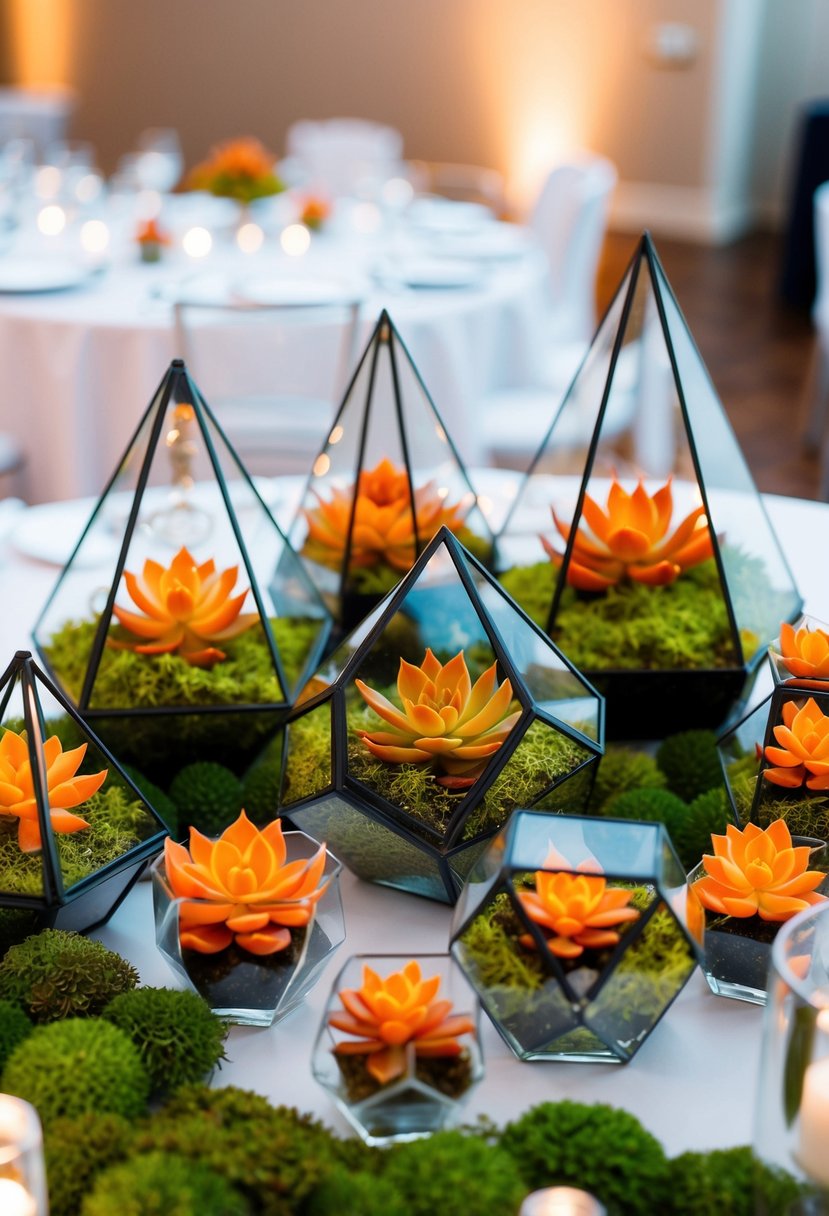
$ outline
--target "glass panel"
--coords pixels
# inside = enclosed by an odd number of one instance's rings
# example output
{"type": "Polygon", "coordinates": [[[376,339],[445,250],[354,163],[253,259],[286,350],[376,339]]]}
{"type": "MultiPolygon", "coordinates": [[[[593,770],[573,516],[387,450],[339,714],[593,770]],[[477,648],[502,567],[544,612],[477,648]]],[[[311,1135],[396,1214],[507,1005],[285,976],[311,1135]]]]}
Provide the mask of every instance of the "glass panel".
{"type": "Polygon", "coordinates": [[[508,842],[507,864],[519,870],[531,871],[541,869],[552,847],[565,858],[574,871],[581,865],[599,866],[608,878],[640,880],[645,877],[655,878],[659,871],[663,828],[660,824],[612,821],[518,812],[511,820],[508,842]]]}
{"type": "Polygon", "coordinates": [[[287,746],[281,801],[281,805],[288,805],[320,793],[332,783],[331,702],[327,701],[287,724],[287,746]]]}

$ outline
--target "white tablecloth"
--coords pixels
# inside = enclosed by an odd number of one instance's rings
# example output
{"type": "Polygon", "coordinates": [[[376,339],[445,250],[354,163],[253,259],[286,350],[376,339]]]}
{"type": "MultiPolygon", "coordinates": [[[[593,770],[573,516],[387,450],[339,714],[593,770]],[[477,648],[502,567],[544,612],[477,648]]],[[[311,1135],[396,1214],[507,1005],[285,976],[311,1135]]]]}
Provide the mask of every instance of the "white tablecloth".
{"type": "MultiPolygon", "coordinates": [[[[538,1101],[567,1098],[588,1102],[603,1102],[629,1109],[674,1154],[686,1149],[705,1150],[750,1142],[763,1010],[749,1004],[712,996],[698,970],[629,1065],[519,1064],[484,1017],[483,1040],[487,1071],[485,1080],[472,1095],[467,1110],[471,1117],[484,1112],[502,1123],[538,1101]]],[[[228,1061],[216,1077],[216,1084],[238,1084],[313,1113],[344,1133],[347,1127],[324,1091],[313,1081],[309,1068],[311,1046],[332,979],[350,953],[445,951],[452,909],[420,898],[363,883],[347,873],[342,878],[347,937],[306,1002],[281,1023],[268,1029],[233,1028],[227,1047],[228,1061]]],[[[766,496],[773,525],[795,572],[808,612],[824,620],[829,614],[829,577],[825,564],[812,559],[829,525],[829,506],[806,501],[766,496]]],[[[5,663],[16,649],[30,646],[29,628],[58,574],[56,567],[22,558],[15,552],[13,532],[0,556],[5,593],[0,599],[0,635],[5,663]]],[[[95,936],[136,963],[145,984],[176,986],[177,980],[155,948],[149,884],[140,882],[109,923],[95,936]]]]}

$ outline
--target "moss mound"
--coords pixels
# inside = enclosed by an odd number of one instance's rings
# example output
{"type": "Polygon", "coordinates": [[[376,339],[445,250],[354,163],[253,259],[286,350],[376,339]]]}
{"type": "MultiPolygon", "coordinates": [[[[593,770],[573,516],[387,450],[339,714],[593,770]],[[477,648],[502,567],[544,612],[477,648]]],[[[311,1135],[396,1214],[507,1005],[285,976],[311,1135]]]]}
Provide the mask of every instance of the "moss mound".
{"type": "Polygon", "coordinates": [[[666,789],[648,789],[631,790],[610,799],[604,809],[604,814],[609,817],[632,820],[639,820],[664,823],[673,839],[687,812],[687,805],[679,798],[666,789]]]}
{"type": "Polygon", "coordinates": [[[638,752],[625,748],[611,745],[607,749],[598,766],[589,805],[589,812],[595,814],[606,814],[605,806],[615,797],[632,790],[665,788],[667,780],[654,758],[642,752],[638,752]]]}
{"type": "Polygon", "coordinates": [[[243,784],[226,766],[210,761],[202,761],[185,766],[176,776],[169,788],[169,795],[176,808],[180,833],[184,836],[189,827],[195,827],[204,834],[210,836],[217,835],[238,817],[243,804],[243,784]]]}
{"type": "Polygon", "coordinates": [[[729,823],[733,822],[727,795],[723,786],[710,790],[694,799],[689,806],[684,820],[676,828],[675,845],[688,872],[700,861],[703,854],[712,852],[711,834],[723,835],[729,823]]]}
{"type": "Polygon", "coordinates": [[[119,955],[100,944],[76,933],[59,930],[45,930],[9,949],[0,964],[0,997],[21,1006],[37,1022],[49,1022],[64,1018],[93,1016],[99,1014],[114,997],[135,987],[139,978],[137,971],[119,955]]]}
{"type": "Polygon", "coordinates": [[[342,1167],[334,1167],[315,1190],[305,1208],[306,1216],[344,1216],[352,1213],[361,1216],[410,1216],[409,1196],[398,1194],[395,1188],[388,1180],[374,1172],[350,1172],[342,1167]]]}
{"type": "Polygon", "coordinates": [[[254,767],[243,779],[243,804],[250,819],[259,826],[263,826],[278,816],[281,775],[281,768],[278,763],[264,762],[254,767]]]}
{"type": "Polygon", "coordinates": [[[136,1047],[150,1078],[153,1091],[172,1091],[183,1084],[200,1081],[211,1072],[224,1056],[223,1044],[228,1028],[212,1011],[202,998],[190,991],[144,987],[120,994],[104,1010],[102,1016],[125,1032],[136,1047]]]}
{"type": "Polygon", "coordinates": [[[81,1207],[81,1216],[163,1216],[249,1216],[251,1209],[241,1194],[210,1168],[173,1153],[154,1152],[111,1166],[99,1175],[81,1207]]]}
{"type": "Polygon", "coordinates": [[[56,1118],[45,1130],[45,1154],[50,1210],[54,1216],[77,1216],[84,1196],[89,1192],[93,1178],[103,1169],[126,1158],[130,1147],[133,1131],[131,1123],[120,1115],[91,1112],[71,1118],[56,1118]]]}
{"type": "Polygon", "coordinates": [[[7,1060],[19,1043],[23,1041],[33,1029],[33,1024],[19,1005],[4,999],[0,999],[0,1073],[4,1067],[7,1060]]]}
{"type": "Polygon", "coordinates": [[[2,1089],[25,1099],[35,1106],[44,1124],[62,1116],[72,1116],[91,1112],[119,1114],[129,1118],[141,1114],[145,1108],[150,1089],[149,1078],[142,1064],[137,1050],[124,1032],[99,1018],[68,1018],[61,1022],[36,1027],[13,1051],[2,1074],[2,1089]]]}
{"type": "Polygon", "coordinates": [[[708,730],[690,730],[675,734],[664,740],[657,751],[657,764],[665,776],[669,789],[679,797],[688,802],[702,794],[723,784],[723,775],[715,735],[708,730]]]}
{"type": "Polygon", "coordinates": [[[705,1153],[688,1152],[670,1161],[671,1189],[671,1216],[710,1216],[713,1212],[721,1216],[755,1216],[758,1191],[763,1197],[762,1210],[772,1215],[787,1213],[803,1190],[796,1180],[788,1174],[771,1168],[756,1158],[747,1146],[705,1153]]]}
{"type": "Polygon", "coordinates": [[[437,1132],[429,1138],[401,1145],[390,1150],[381,1176],[400,1199],[406,1200],[409,1216],[432,1216],[437,1211],[443,1216],[467,1216],[471,1213],[486,1213],[490,1216],[514,1216],[526,1191],[515,1164],[507,1153],[481,1138],[456,1131],[437,1132]]]}
{"type": "Polygon", "coordinates": [[[604,1104],[589,1105],[568,1101],[541,1103],[504,1128],[499,1143],[514,1159],[527,1191],[557,1185],[577,1186],[592,1193],[606,1206],[609,1216],[640,1216],[644,1213],[670,1211],[669,1165],[661,1146],[630,1113],[604,1104]]]}

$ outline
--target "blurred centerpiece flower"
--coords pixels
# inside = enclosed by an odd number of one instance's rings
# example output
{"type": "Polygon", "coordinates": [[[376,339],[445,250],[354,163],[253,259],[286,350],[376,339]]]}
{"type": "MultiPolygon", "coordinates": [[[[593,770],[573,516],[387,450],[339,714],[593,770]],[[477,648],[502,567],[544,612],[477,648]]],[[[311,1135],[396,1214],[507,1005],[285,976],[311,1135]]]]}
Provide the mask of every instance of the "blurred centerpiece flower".
{"type": "MultiPolygon", "coordinates": [[[[89,827],[89,823],[69,810],[86,802],[101,788],[108,774],[107,768],[95,774],[79,775],[78,770],[88,749],[86,743],[64,752],[60,739],[54,735],[44,739],[43,748],[48,794],[48,811],[53,832],[70,834],[89,827]]],[[[6,728],[0,741],[0,816],[10,816],[18,819],[18,841],[22,851],[28,853],[40,851],[42,843],[28,746],[24,734],[6,728]]]]}
{"type": "Polygon", "coordinates": [[[331,216],[332,208],[330,201],[320,196],[306,196],[302,201],[299,216],[299,221],[312,231],[320,231],[331,216]]]}
{"type": "Polygon", "coordinates": [[[252,137],[241,137],[223,143],[213,148],[208,157],[193,168],[186,179],[187,186],[194,190],[204,190],[216,196],[232,198],[243,204],[247,204],[258,198],[271,196],[284,190],[284,184],[275,172],[276,157],[266,149],[260,141],[252,137]]]}
{"type": "Polygon", "coordinates": [[[163,249],[171,244],[171,237],[159,225],[155,218],[150,218],[140,222],[135,234],[135,240],[139,247],[141,261],[151,263],[160,261],[163,249]]]}

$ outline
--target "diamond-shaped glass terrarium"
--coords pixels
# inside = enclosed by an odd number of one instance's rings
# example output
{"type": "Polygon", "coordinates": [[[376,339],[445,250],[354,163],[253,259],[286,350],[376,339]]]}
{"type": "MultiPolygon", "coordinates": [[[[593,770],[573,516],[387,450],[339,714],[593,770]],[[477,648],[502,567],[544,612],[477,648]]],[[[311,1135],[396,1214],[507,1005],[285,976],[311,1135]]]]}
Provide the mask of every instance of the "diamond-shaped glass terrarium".
{"type": "Polygon", "coordinates": [[[490,559],[492,538],[463,465],[422,380],[388,314],[382,313],[337,413],[324,448],[316,460],[301,503],[288,535],[343,634],[354,628],[409,569],[441,526],[447,526],[480,560],[490,559]]]}
{"type": "Polygon", "coordinates": [[[801,599],[735,437],[649,238],[645,236],[543,441],[496,543],[496,568],[508,591],[608,698],[608,738],[654,738],[693,727],[718,728],[727,717],[781,621],[796,618],[801,599]]]}
{"type": "Polygon", "coordinates": [[[455,900],[471,865],[516,806],[582,810],[591,790],[596,763],[603,750],[603,703],[599,696],[446,528],[442,529],[400,583],[316,672],[287,723],[281,808],[298,826],[328,843],[348,866],[362,878],[448,902],[455,900]]]}
{"type": "Polygon", "coordinates": [[[442,1129],[455,1122],[472,1090],[484,1075],[479,1041],[479,1003],[462,972],[448,955],[395,956],[391,955],[360,955],[350,958],[336,980],[322,1020],[312,1056],[312,1072],[359,1134],[371,1145],[413,1139],[442,1129]]]}
{"type": "Polygon", "coordinates": [[[267,741],[320,656],[331,621],[300,562],[220,430],[181,361],[176,360],[162,382],[113,477],[103,493],[35,628],[36,646],[50,674],[117,755],[163,785],[184,763],[207,758],[240,771],[267,741]]]}
{"type": "Polygon", "coordinates": [[[117,762],[26,652],[18,652],[0,679],[0,936],[5,942],[26,932],[48,927],[85,931],[106,921],[137,879],[147,859],[160,849],[167,829],[117,762]]]}
{"type": "Polygon", "coordinates": [[[703,932],[702,911],[684,875],[665,828],[662,824],[518,812],[473,868],[454,913],[450,947],[504,1040],[520,1059],[627,1063],[684,986],[700,957],[703,932]]]}

